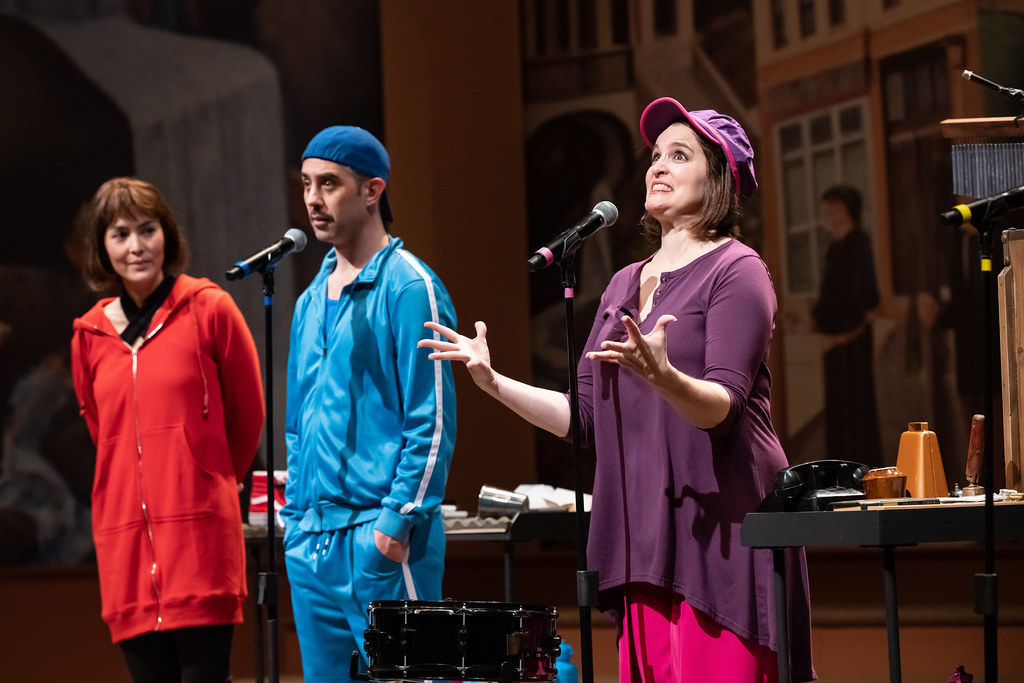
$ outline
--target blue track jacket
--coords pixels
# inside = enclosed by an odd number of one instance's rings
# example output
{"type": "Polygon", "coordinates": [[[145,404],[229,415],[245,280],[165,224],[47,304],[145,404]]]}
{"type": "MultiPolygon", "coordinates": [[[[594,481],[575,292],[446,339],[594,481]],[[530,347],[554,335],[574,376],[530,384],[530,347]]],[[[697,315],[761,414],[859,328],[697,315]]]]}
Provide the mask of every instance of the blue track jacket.
{"type": "Polygon", "coordinates": [[[326,283],[337,262],[333,248],[328,252],[316,277],[297,301],[292,324],[288,366],[286,432],[288,478],[285,507],[286,537],[298,531],[317,532],[341,529],[375,519],[375,528],[403,542],[413,527],[439,512],[454,447],[456,428],[455,390],[450,362],[427,360],[430,350],[415,347],[419,340],[433,334],[422,325],[429,320],[456,329],[456,317],[452,300],[439,278],[421,261],[402,248],[402,240],[391,236],[388,245],[375,254],[353,282],[343,288],[336,324],[328,330],[325,317],[326,283]]]}

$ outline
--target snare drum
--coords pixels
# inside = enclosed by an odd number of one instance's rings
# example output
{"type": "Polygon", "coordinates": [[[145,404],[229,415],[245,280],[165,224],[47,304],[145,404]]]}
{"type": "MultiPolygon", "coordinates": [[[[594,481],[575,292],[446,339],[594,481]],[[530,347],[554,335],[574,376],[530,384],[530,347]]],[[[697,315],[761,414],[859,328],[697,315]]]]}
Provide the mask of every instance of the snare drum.
{"type": "Polygon", "coordinates": [[[555,633],[557,610],[553,607],[492,602],[424,601],[374,601],[368,607],[369,627],[364,633],[369,678],[387,680],[412,679],[436,679],[474,681],[553,681],[562,638],[555,633]]]}

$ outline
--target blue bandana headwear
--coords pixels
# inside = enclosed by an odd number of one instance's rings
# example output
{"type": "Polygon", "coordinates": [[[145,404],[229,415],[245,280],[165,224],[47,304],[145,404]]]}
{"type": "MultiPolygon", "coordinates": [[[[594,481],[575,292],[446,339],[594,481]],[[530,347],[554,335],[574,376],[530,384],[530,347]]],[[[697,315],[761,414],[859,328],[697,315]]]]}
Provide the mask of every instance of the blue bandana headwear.
{"type": "MultiPolygon", "coordinates": [[[[353,126],[331,126],[321,131],[310,141],[302,155],[302,160],[309,158],[319,158],[346,166],[358,173],[371,178],[378,177],[387,182],[390,168],[390,161],[388,153],[381,143],[369,132],[361,128],[353,126]]],[[[380,211],[382,219],[390,224],[393,220],[386,192],[381,196],[380,211]]]]}

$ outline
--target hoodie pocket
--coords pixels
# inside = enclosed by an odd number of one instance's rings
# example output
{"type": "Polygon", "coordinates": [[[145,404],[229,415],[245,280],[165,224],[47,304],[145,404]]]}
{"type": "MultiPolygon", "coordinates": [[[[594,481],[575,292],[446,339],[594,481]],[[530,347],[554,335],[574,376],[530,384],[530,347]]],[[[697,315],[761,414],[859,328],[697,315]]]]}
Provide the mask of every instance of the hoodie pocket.
{"type": "Polygon", "coordinates": [[[174,425],[162,428],[147,430],[142,433],[141,478],[143,495],[152,520],[187,519],[208,516],[215,513],[227,494],[237,496],[232,476],[210,471],[196,455],[182,426],[174,425]]]}
{"type": "Polygon", "coordinates": [[[144,522],[139,485],[138,453],[134,434],[128,434],[99,441],[97,448],[97,458],[92,493],[92,524],[96,536],[113,533],[144,522]]]}
{"type": "Polygon", "coordinates": [[[360,552],[360,557],[356,559],[356,566],[358,571],[368,577],[388,577],[393,576],[400,571],[401,563],[392,560],[382,554],[376,545],[374,530],[375,520],[355,527],[356,539],[356,546],[360,552]]]}

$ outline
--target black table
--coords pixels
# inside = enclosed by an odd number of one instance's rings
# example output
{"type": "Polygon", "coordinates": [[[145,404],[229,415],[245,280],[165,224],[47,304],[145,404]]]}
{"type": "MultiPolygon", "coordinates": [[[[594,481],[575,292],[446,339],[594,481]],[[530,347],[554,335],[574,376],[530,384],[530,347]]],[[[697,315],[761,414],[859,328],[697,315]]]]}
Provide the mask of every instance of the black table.
{"type": "MultiPolygon", "coordinates": [[[[553,540],[577,540],[576,512],[560,509],[520,512],[511,517],[485,518],[454,518],[445,520],[446,540],[450,541],[489,541],[502,543],[504,552],[504,594],[506,602],[513,602],[513,583],[514,545],[521,542],[553,540]]],[[[589,511],[584,519],[585,531],[589,526],[589,511]]]]}
{"type": "MultiPolygon", "coordinates": [[[[901,682],[901,671],[898,624],[898,606],[895,572],[895,547],[922,543],[972,541],[984,541],[984,505],[980,503],[950,503],[941,505],[888,507],[822,512],[769,512],[748,514],[741,525],[741,544],[748,547],[767,548],[773,550],[775,606],[778,635],[780,683],[790,682],[785,564],[784,548],[802,546],[865,546],[882,548],[883,574],[889,660],[890,682],[901,682]]],[[[1024,502],[1001,502],[994,505],[994,540],[1024,540],[1024,502]]]]}

